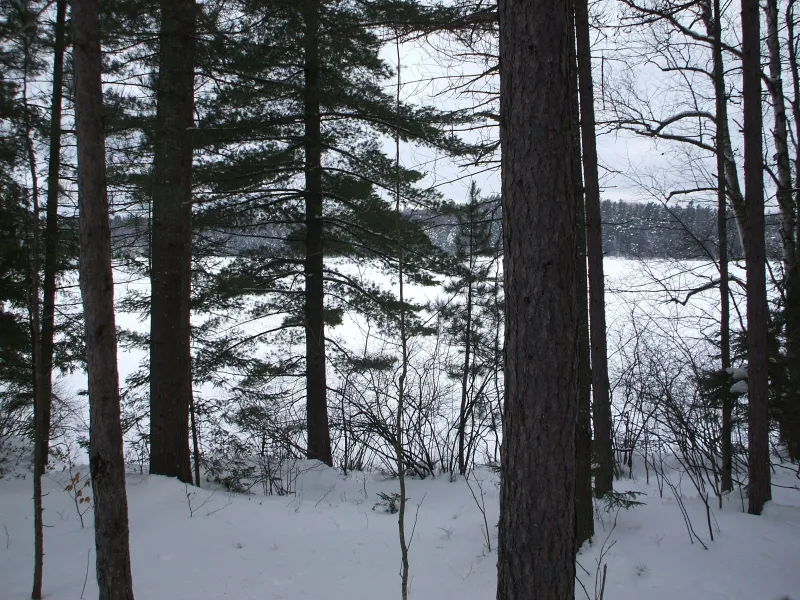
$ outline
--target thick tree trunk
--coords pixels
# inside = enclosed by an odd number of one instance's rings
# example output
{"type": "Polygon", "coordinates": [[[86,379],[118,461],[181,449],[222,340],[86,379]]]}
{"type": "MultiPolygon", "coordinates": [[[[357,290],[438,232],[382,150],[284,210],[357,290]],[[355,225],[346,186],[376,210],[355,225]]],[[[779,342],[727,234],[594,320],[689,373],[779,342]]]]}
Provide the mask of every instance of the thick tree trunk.
{"type": "Polygon", "coordinates": [[[57,0],[53,70],[49,159],[44,256],[43,306],[40,332],[38,381],[36,386],[35,411],[34,490],[35,556],[34,579],[32,599],[42,598],[43,562],[44,552],[43,545],[42,496],[41,479],[45,472],[49,450],[52,392],[52,379],[58,250],[58,209],[60,170],[62,97],[67,0],[57,0]]]}
{"type": "MultiPolygon", "coordinates": [[[[713,57],[713,74],[714,80],[717,123],[716,144],[717,176],[717,223],[719,250],[720,292],[720,343],[721,369],[724,373],[731,365],[729,276],[727,222],[728,217],[725,167],[726,161],[723,139],[727,136],[727,121],[722,117],[727,114],[726,108],[727,100],[725,92],[720,0],[714,0],[709,28],[714,40],[713,57]]],[[[721,488],[724,493],[733,490],[732,473],[732,417],[733,399],[726,384],[722,389],[721,455],[722,461],[721,488]]]]}
{"type": "Polygon", "coordinates": [[[304,109],[305,135],[305,206],[306,212],[305,303],[306,354],[308,458],[319,460],[332,466],[332,458],[327,406],[324,305],[323,225],[322,150],[320,106],[321,102],[319,85],[320,75],[319,42],[320,10],[318,2],[310,1],[304,12],[306,29],[304,38],[305,54],[304,74],[305,78],[304,109]]]}
{"type": "Polygon", "coordinates": [[[586,209],[590,323],[594,437],[593,453],[597,466],[595,473],[595,492],[598,498],[613,490],[614,465],[613,448],[613,430],[607,356],[607,337],[605,311],[604,276],[599,180],[595,130],[595,118],[589,30],[588,4],[586,0],[575,0],[575,14],[579,79],[581,124],[583,148],[583,166],[586,196],[586,209]]]}
{"type": "MultiPolygon", "coordinates": [[[[573,162],[575,189],[575,231],[577,275],[578,325],[579,330],[578,349],[578,380],[579,398],[576,436],[576,551],[594,535],[592,492],[592,443],[591,420],[591,382],[587,264],[586,227],[584,188],[581,166],[581,149],[580,108],[578,70],[575,42],[574,13],[570,29],[570,46],[572,54],[570,59],[571,77],[571,86],[570,90],[573,145],[573,162]]],[[[573,10],[575,3],[583,0],[573,0],[573,10]]]]}
{"type": "Polygon", "coordinates": [[[157,97],[157,120],[154,163],[152,260],[151,278],[152,288],[150,357],[150,396],[151,408],[150,473],[176,477],[185,482],[192,483],[189,443],[189,405],[192,392],[190,326],[191,264],[191,187],[192,151],[191,128],[193,124],[194,92],[195,0],[161,0],[160,60],[157,97]]]}
{"type": "Polygon", "coordinates": [[[502,180],[506,306],[505,406],[498,553],[498,600],[574,598],[575,570],[575,444],[578,403],[578,336],[573,147],[570,103],[570,0],[501,0],[499,7],[500,27],[502,180]]]}
{"type": "Polygon", "coordinates": [[[800,363],[800,316],[798,312],[800,302],[800,274],[795,236],[796,226],[796,210],[793,194],[792,176],[788,140],[788,129],[782,77],[781,47],[779,35],[779,13],[777,0],[768,0],[766,5],[767,45],[769,56],[769,89],[773,111],[772,135],[775,147],[777,198],[781,221],[781,237],[783,254],[785,335],[789,367],[789,386],[780,408],[780,428],[781,438],[793,459],[797,459],[800,449],[800,363]]]}
{"type": "Polygon", "coordinates": [[[758,0],[742,0],[742,29],[744,125],[745,194],[747,213],[747,244],[746,251],[749,408],[748,432],[749,460],[748,513],[760,515],[765,502],[771,499],[769,452],[768,380],[767,365],[767,324],[768,318],[766,288],[765,262],[764,201],[763,181],[760,46],[760,14],[758,0]]]}
{"type": "Polygon", "coordinates": [[[94,500],[96,571],[100,600],[133,600],[129,545],[129,532],[119,397],[110,228],[107,195],[103,119],[99,9],[98,0],[73,0],[72,9],[74,52],[75,101],[78,167],[78,186],[80,218],[80,287],[84,306],[90,418],[90,466],[94,500]]]}

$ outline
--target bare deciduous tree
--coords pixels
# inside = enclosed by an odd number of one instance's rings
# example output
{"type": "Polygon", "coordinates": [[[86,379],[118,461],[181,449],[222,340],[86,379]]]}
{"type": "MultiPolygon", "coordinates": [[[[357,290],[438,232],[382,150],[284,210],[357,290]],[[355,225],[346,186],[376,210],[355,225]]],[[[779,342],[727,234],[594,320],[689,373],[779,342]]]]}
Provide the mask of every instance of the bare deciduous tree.
{"type": "Polygon", "coordinates": [[[601,496],[613,490],[613,460],[612,433],[613,429],[609,386],[605,308],[605,282],[604,277],[598,160],[596,142],[595,119],[588,4],[586,0],[575,0],[575,15],[579,82],[583,165],[586,197],[587,250],[588,260],[590,325],[594,437],[593,452],[598,464],[595,477],[595,494],[601,496]]]}

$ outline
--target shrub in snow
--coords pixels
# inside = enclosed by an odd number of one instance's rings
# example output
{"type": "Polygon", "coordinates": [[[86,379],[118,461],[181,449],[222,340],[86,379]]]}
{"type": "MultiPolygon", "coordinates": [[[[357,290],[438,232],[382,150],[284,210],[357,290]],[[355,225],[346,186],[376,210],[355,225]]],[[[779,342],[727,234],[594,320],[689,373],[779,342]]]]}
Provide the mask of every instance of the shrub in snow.
{"type": "Polygon", "coordinates": [[[603,495],[602,501],[607,512],[613,512],[622,509],[630,509],[635,507],[644,505],[645,503],[637,498],[644,496],[644,492],[628,491],[617,491],[613,490],[603,495]]]}
{"type": "Polygon", "coordinates": [[[68,493],[73,501],[81,523],[81,528],[85,528],[84,515],[92,508],[90,490],[91,486],[91,482],[88,472],[84,477],[79,470],[73,474],[70,468],[70,476],[69,483],[64,487],[64,491],[68,493]]]}
{"type": "Polygon", "coordinates": [[[231,448],[223,453],[204,460],[203,465],[207,480],[221,485],[231,492],[240,493],[260,493],[266,496],[271,495],[284,496],[294,494],[300,470],[294,459],[268,452],[251,455],[246,454],[242,448],[233,443],[231,448]]]}
{"type": "MultiPolygon", "coordinates": [[[[395,514],[399,511],[400,495],[399,493],[388,493],[378,492],[379,499],[373,507],[373,510],[383,512],[390,514],[395,514]]],[[[410,498],[406,498],[407,501],[410,498]]]]}

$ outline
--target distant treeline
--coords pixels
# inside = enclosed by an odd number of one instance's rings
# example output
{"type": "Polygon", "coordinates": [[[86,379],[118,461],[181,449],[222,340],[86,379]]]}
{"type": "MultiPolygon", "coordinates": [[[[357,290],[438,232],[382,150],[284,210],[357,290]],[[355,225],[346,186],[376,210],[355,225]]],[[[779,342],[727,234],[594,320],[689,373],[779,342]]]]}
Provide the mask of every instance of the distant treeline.
{"type": "MultiPolygon", "coordinates": [[[[714,258],[718,257],[717,212],[716,207],[695,204],[667,205],[652,202],[642,203],[605,200],[601,207],[603,226],[603,246],[606,255],[620,257],[694,259],[714,258]]],[[[780,257],[781,245],[778,214],[767,214],[766,219],[767,256],[780,257]]],[[[727,222],[729,254],[733,260],[744,257],[734,217],[730,213],[727,222]]]]}
{"type": "MultiPolygon", "coordinates": [[[[627,258],[669,258],[686,260],[716,258],[718,253],[717,214],[715,207],[695,204],[667,205],[651,202],[646,203],[604,200],[601,207],[603,226],[603,247],[606,255],[627,258]]],[[[219,230],[211,228],[196,233],[196,241],[218,255],[235,255],[243,251],[265,245],[277,245],[290,236],[292,229],[284,224],[261,224],[245,230],[219,230]]],[[[116,250],[139,253],[146,249],[149,228],[147,218],[125,219],[115,217],[112,227],[116,250]]],[[[450,214],[421,214],[417,212],[415,217],[426,221],[432,241],[447,251],[454,251],[458,219],[450,214]]],[[[767,256],[778,258],[781,251],[779,222],[777,214],[767,214],[767,256]]],[[[744,256],[733,216],[728,216],[728,238],[730,259],[739,259],[744,256]]],[[[501,214],[498,208],[495,227],[500,228],[501,214]]]]}

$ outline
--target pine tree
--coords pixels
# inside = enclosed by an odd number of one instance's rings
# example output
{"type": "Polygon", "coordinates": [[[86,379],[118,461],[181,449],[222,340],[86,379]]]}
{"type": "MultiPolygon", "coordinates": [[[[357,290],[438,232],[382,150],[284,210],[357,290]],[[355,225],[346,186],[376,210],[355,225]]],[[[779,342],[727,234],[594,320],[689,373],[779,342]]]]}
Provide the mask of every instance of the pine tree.
{"type": "Polygon", "coordinates": [[[24,28],[25,20],[34,18],[33,7],[13,2],[1,2],[0,7],[0,36],[10,41],[0,54],[0,118],[4,132],[0,139],[0,342],[2,358],[0,362],[0,406],[5,417],[0,435],[32,433],[30,417],[34,399],[34,363],[30,319],[31,246],[30,241],[31,223],[35,223],[35,217],[31,214],[29,204],[30,191],[16,177],[20,169],[29,169],[25,142],[26,136],[25,122],[30,111],[23,97],[23,80],[31,70],[31,65],[26,69],[23,46],[31,44],[31,37],[35,38],[35,28],[30,32],[24,28]],[[19,39],[21,34],[27,33],[28,41],[19,39]]]}
{"type": "MultiPolygon", "coordinates": [[[[373,261],[389,270],[395,265],[393,242],[397,234],[386,193],[394,188],[396,176],[394,165],[381,149],[381,136],[390,135],[399,123],[401,141],[426,143],[453,150],[460,148],[443,128],[464,119],[462,115],[443,115],[429,109],[414,109],[401,103],[399,116],[392,97],[382,90],[381,84],[392,72],[378,55],[383,42],[366,23],[391,20],[404,5],[363,4],[248,2],[242,4],[244,19],[235,35],[220,34],[209,53],[215,59],[206,68],[220,74],[214,97],[200,102],[199,136],[210,157],[198,170],[198,182],[207,188],[210,200],[197,216],[198,226],[264,240],[241,254],[225,268],[198,302],[239,304],[247,294],[260,297],[250,316],[253,322],[288,313],[282,322],[257,338],[285,339],[289,346],[299,338],[305,340],[305,355],[242,362],[219,349],[242,345],[214,341],[210,350],[222,360],[237,361],[242,371],[260,375],[244,379],[257,388],[277,375],[293,377],[305,367],[307,452],[310,457],[331,462],[329,419],[327,415],[327,352],[325,328],[338,323],[345,309],[381,314],[393,298],[370,283],[357,281],[335,265],[338,258],[373,261]]],[[[408,249],[406,276],[425,280],[423,265],[439,254],[412,219],[403,218],[403,240],[408,249]]],[[[430,204],[436,197],[413,187],[423,174],[402,168],[399,175],[402,196],[409,205],[430,204]]]]}
{"type": "Polygon", "coordinates": [[[447,366],[449,374],[459,382],[460,402],[456,431],[457,439],[456,467],[461,475],[466,475],[477,442],[483,431],[497,429],[497,407],[502,399],[492,397],[498,392],[493,383],[502,365],[496,363],[500,359],[494,352],[494,325],[503,319],[494,296],[498,261],[501,255],[500,208],[498,197],[482,198],[477,185],[472,182],[467,203],[450,205],[443,210],[443,214],[455,216],[454,249],[452,273],[442,288],[447,298],[435,308],[446,323],[446,333],[451,348],[458,348],[458,363],[447,366]]]}

